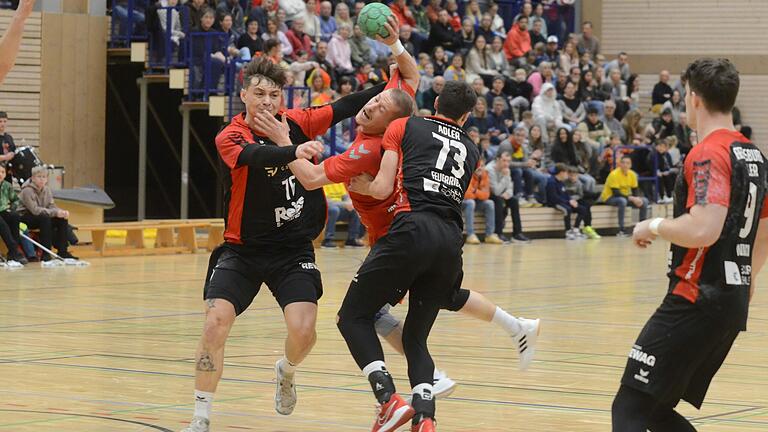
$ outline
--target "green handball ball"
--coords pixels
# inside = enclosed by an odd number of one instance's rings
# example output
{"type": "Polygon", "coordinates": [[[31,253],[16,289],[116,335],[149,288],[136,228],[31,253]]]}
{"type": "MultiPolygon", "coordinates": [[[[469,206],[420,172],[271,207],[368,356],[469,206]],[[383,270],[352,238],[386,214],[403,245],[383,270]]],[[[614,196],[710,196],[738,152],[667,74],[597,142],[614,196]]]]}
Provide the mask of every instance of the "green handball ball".
{"type": "Polygon", "coordinates": [[[363,8],[360,13],[357,22],[364,34],[368,37],[374,39],[376,35],[386,38],[390,35],[383,25],[387,22],[387,19],[392,13],[389,7],[381,3],[370,3],[363,8]]]}

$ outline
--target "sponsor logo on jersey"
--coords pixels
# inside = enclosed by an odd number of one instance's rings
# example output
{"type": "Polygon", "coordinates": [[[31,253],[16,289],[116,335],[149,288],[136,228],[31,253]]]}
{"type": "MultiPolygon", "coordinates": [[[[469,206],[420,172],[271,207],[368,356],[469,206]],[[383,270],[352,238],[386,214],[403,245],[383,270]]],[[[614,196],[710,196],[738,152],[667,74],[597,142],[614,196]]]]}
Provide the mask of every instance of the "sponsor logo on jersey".
{"type": "Polygon", "coordinates": [[[645,383],[643,384],[648,384],[649,382],[648,375],[649,377],[650,371],[646,371],[641,368],[640,367],[639,373],[634,375],[634,379],[638,381],[645,383]]]}
{"type": "Polygon", "coordinates": [[[740,147],[733,147],[733,153],[738,160],[743,160],[747,162],[765,162],[761,153],[758,149],[752,149],[740,147]]]}
{"type": "Polygon", "coordinates": [[[703,161],[696,161],[693,165],[693,182],[695,194],[695,203],[699,205],[704,205],[708,204],[708,199],[707,199],[709,183],[711,175],[710,171],[711,169],[711,160],[707,160],[703,161]]]}
{"type": "Polygon", "coordinates": [[[311,262],[305,262],[299,264],[302,269],[307,270],[319,270],[316,264],[311,262]]]}
{"type": "Polygon", "coordinates": [[[737,244],[736,247],[736,252],[738,257],[747,257],[751,256],[751,245],[749,244],[737,244]]]}
{"type": "Polygon", "coordinates": [[[265,167],[264,170],[268,177],[273,177],[279,173],[288,170],[288,166],[283,166],[279,167],[265,167]]]}
{"type": "Polygon", "coordinates": [[[303,209],[304,203],[304,197],[300,197],[297,201],[290,203],[290,207],[281,207],[275,208],[275,219],[277,227],[280,227],[286,223],[294,220],[300,217],[303,209]]]}
{"type": "Polygon", "coordinates": [[[434,181],[442,183],[451,186],[456,187],[460,187],[459,179],[455,177],[447,175],[441,172],[432,171],[431,176],[434,181]]]}
{"type": "Polygon", "coordinates": [[[656,357],[643,352],[642,347],[638,346],[639,345],[634,345],[629,354],[629,358],[644,364],[650,367],[654,367],[656,361],[656,357]]]}
{"type": "Polygon", "coordinates": [[[741,272],[737,263],[730,261],[724,261],[724,268],[725,280],[726,284],[731,285],[742,285],[742,281],[741,272]]]}

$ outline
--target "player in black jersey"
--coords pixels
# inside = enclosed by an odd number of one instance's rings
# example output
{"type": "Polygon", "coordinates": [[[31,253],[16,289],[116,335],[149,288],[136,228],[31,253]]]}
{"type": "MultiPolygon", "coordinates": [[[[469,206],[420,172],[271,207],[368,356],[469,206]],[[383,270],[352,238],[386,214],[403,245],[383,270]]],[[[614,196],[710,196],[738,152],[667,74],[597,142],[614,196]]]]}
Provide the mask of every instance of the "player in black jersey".
{"type": "Polygon", "coordinates": [[[657,218],[639,223],[634,230],[634,243],[643,248],[659,237],[671,242],[668,292],[661,305],[648,321],[631,349],[619,391],[613,403],[613,432],[659,432],[696,431],[692,424],[674,410],[681,398],[700,409],[712,378],[722,364],[739,332],[746,330],[748,307],[756,276],[764,265],[768,248],[768,206],[766,199],[768,165],[761,151],[733,127],[731,112],[739,89],[739,74],[727,59],[698,59],[686,69],[686,109],[690,125],[701,139],[688,155],[675,189],[674,219],[657,218]]]}
{"type": "Polygon", "coordinates": [[[287,331],[284,357],[275,364],[277,383],[275,407],[279,414],[289,415],[297,404],[294,377],[296,367],[312,349],[316,339],[315,326],[318,299],[322,296],[322,284],[312,244],[325,225],[326,205],[322,190],[306,191],[286,165],[297,158],[310,159],[323,149],[321,144],[307,141],[325,133],[334,124],[357,113],[367,101],[383,90],[383,84],[320,107],[285,111],[281,109],[285,71],[266,57],[255,59],[246,67],[241,95],[247,111],[238,115],[216,137],[216,146],[222,161],[229,173],[226,177],[225,242],[212,253],[204,287],[206,318],[204,330],[196,353],[195,414],[186,432],[204,432],[209,430],[209,418],[213,394],[222,374],[224,345],[236,317],[248,308],[264,282],[283,310],[287,331]],[[259,111],[286,117],[293,146],[279,147],[265,137],[254,124],[254,117],[259,111]]]}
{"type": "Polygon", "coordinates": [[[479,158],[479,150],[461,127],[475,104],[477,96],[468,84],[461,82],[449,82],[435,103],[437,115],[429,118],[410,117],[398,119],[391,123],[384,135],[382,146],[385,150],[379,172],[373,181],[356,178],[350,190],[382,199],[390,196],[397,182],[394,220],[387,234],[376,243],[353,280],[339,312],[338,326],[356,362],[366,375],[381,407],[372,431],[393,431],[416,415],[412,429],[425,432],[434,430],[435,405],[432,395],[434,365],[426,345],[428,335],[441,307],[449,306],[459,291],[462,279],[462,230],[461,202],[479,158]],[[396,392],[392,378],[385,367],[383,352],[374,327],[375,314],[387,303],[395,305],[410,291],[409,309],[403,330],[403,344],[408,363],[410,381],[413,389],[413,407],[409,406],[396,392]]]}

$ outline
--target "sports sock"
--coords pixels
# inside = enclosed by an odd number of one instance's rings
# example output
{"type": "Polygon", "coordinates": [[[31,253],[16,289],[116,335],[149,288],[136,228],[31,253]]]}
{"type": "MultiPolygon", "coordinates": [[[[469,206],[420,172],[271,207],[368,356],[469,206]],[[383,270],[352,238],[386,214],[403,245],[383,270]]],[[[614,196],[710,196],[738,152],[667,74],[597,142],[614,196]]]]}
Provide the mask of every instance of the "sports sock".
{"type": "Polygon", "coordinates": [[[214,393],[207,392],[195,390],[195,409],[194,416],[209,419],[213,401],[214,393]]]}
{"type": "Polygon", "coordinates": [[[298,365],[292,363],[285,357],[283,357],[279,362],[279,367],[282,372],[287,375],[293,375],[295,372],[298,365]]]}
{"type": "Polygon", "coordinates": [[[513,336],[519,334],[522,328],[518,319],[497,306],[496,310],[492,319],[492,322],[498,325],[503,329],[513,336]]]}

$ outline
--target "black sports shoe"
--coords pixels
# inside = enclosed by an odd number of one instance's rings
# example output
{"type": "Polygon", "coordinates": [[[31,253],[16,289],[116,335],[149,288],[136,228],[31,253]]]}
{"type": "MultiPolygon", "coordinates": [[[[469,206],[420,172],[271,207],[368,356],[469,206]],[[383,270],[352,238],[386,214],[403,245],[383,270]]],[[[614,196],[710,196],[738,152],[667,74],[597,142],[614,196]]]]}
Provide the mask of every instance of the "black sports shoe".
{"type": "Polygon", "coordinates": [[[347,247],[356,248],[360,248],[365,247],[365,245],[361,240],[357,239],[348,239],[345,243],[346,248],[347,247]]]}
{"type": "Polygon", "coordinates": [[[59,252],[59,256],[62,258],[67,259],[79,260],[79,258],[73,255],[69,252],[67,251],[63,251],[65,252],[59,252]]]}
{"type": "Polygon", "coordinates": [[[326,248],[333,249],[337,248],[336,244],[335,244],[334,240],[330,239],[325,239],[321,244],[321,248],[326,248]]]}
{"type": "Polygon", "coordinates": [[[520,243],[530,243],[533,241],[521,233],[516,233],[518,234],[513,234],[512,239],[513,242],[520,243]]]}

